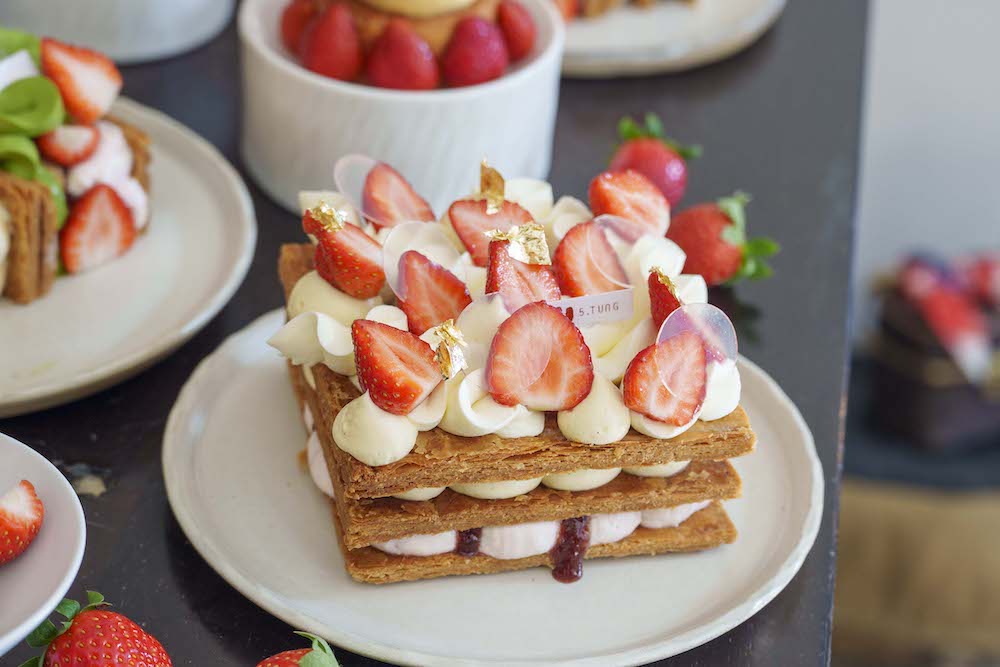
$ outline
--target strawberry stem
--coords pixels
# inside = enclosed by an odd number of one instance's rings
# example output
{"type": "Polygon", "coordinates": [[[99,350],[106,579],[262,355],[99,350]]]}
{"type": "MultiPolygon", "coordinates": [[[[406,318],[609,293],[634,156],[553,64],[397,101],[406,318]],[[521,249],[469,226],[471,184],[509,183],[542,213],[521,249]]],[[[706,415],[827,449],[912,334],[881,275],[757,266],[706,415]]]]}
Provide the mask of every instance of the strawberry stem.
{"type": "Polygon", "coordinates": [[[751,200],[750,194],[737,190],[733,195],[718,199],[716,203],[720,210],[732,221],[732,225],[724,228],[721,235],[724,241],[740,248],[743,253],[740,268],[725,284],[731,285],[743,279],[758,280],[770,277],[773,273],[773,269],[766,260],[780,251],[780,245],[771,239],[764,237],[746,239],[746,216],[745,207],[751,200]]]}
{"type": "Polygon", "coordinates": [[[295,631],[296,634],[312,641],[312,651],[304,657],[299,663],[300,667],[340,667],[333,651],[327,642],[319,636],[303,631],[295,631]]]}
{"type": "Polygon", "coordinates": [[[681,157],[685,161],[700,157],[702,153],[702,147],[698,145],[686,145],[666,136],[662,122],[658,115],[648,111],[644,117],[644,124],[640,125],[630,116],[621,118],[618,125],[618,132],[620,139],[624,142],[641,138],[651,138],[658,139],[681,157]]]}

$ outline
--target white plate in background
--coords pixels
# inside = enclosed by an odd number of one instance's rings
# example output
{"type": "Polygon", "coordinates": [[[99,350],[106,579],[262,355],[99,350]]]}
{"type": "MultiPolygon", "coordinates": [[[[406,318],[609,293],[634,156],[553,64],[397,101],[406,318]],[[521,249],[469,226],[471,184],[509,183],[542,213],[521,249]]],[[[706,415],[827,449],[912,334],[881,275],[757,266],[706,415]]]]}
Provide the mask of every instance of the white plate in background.
{"type": "Polygon", "coordinates": [[[19,441],[0,433],[0,496],[24,478],[32,483],[44,506],[45,513],[40,531],[27,550],[14,560],[0,567],[0,657],[13,648],[43,621],[61,600],[76,577],[84,553],[86,528],[83,512],[77,495],[67,479],[45,458],[19,441]]]}
{"type": "Polygon", "coordinates": [[[58,277],[50,293],[25,306],[0,299],[0,418],[26,413],[79,398],[128,378],[158,360],[194,335],[228,302],[247,272],[255,248],[256,226],[252,203],[242,179],[214,147],[182,125],[159,112],[126,99],[119,99],[111,111],[115,116],[146,131],[151,139],[151,222],[148,230],[125,255],[95,270],[83,274],[58,277]]]}
{"type": "Polygon", "coordinates": [[[813,544],[820,523],[824,479],[811,434],[794,405],[768,375],[742,358],[743,404],[760,439],[757,452],[733,461],[742,476],[745,497],[725,504],[740,534],[735,544],[702,553],[586,562],[583,580],[570,586],[555,582],[547,569],[376,586],[355,583],[345,572],[336,540],[330,504],[313,485],[297,459],[307,437],[288,381],[286,362],[264,343],[284,322],[284,312],[276,309],[229,338],[197,368],[182,391],[170,415],[163,443],[163,467],[170,504],[186,536],[212,567],[246,597],[293,626],[319,634],[344,648],[394,663],[421,665],[637,664],[669,657],[717,637],[756,613],[790,582],[813,544]]]}
{"type": "Polygon", "coordinates": [[[720,60],[749,46],[777,20],[785,5],[785,0],[659,0],[648,8],[629,6],[616,9],[592,19],[577,18],[568,24],[562,74],[573,77],[604,77],[653,74],[684,70],[720,60]]]}

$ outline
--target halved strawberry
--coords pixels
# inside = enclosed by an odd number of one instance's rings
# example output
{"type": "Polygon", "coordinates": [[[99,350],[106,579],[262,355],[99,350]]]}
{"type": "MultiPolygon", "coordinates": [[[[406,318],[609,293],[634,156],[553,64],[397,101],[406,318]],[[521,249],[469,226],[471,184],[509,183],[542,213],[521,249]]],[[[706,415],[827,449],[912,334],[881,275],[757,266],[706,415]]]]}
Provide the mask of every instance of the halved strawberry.
{"type": "Polygon", "coordinates": [[[400,298],[398,305],[407,314],[409,330],[417,335],[421,335],[428,329],[450,319],[456,319],[471,301],[466,285],[450,271],[432,261],[418,251],[410,250],[400,255],[398,280],[406,299],[400,298]]]}
{"type": "Polygon", "coordinates": [[[280,30],[282,42],[288,51],[294,54],[298,52],[300,39],[305,29],[318,13],[318,8],[315,0],[291,0],[285,7],[282,13],[280,21],[280,30]]]}
{"type": "Polygon", "coordinates": [[[489,259],[487,269],[487,278],[485,290],[486,294],[499,292],[508,312],[514,312],[526,304],[539,301],[547,301],[561,298],[561,293],[552,268],[546,265],[524,263],[511,257],[508,251],[509,241],[493,241],[489,242],[489,259]]]}
{"type": "Polygon", "coordinates": [[[511,61],[515,62],[528,55],[534,47],[537,30],[532,15],[521,3],[514,0],[502,0],[498,9],[497,21],[501,28],[511,61]]]}
{"type": "Polygon", "coordinates": [[[646,232],[658,236],[664,235],[670,223],[670,205],[661,191],[649,179],[638,172],[629,169],[624,171],[607,171],[600,174],[591,181],[588,192],[590,206],[595,216],[606,214],[622,217],[642,225],[646,232]]]}
{"type": "Polygon", "coordinates": [[[382,249],[379,243],[354,224],[345,223],[341,226],[326,226],[315,219],[307,210],[303,216],[303,230],[315,236],[318,242],[315,252],[314,261],[317,272],[329,283],[352,297],[365,299],[377,296],[384,285],[386,279],[382,265],[382,249]]]}
{"type": "Polygon", "coordinates": [[[6,492],[0,499],[0,566],[11,561],[25,551],[39,533],[44,517],[44,507],[33,486],[28,480],[22,480],[6,492]]]}
{"type": "Polygon", "coordinates": [[[654,420],[677,426],[685,425],[692,420],[704,401],[706,390],[706,357],[704,341],[696,334],[688,331],[646,348],[637,355],[628,366],[621,385],[626,406],[654,420]]]}
{"type": "Polygon", "coordinates": [[[37,138],[37,145],[43,157],[64,167],[68,167],[78,164],[91,156],[97,147],[100,135],[96,127],[89,125],[63,125],[37,138]]]}
{"type": "Polygon", "coordinates": [[[661,326],[666,317],[682,305],[676,293],[676,287],[670,278],[659,270],[654,268],[650,273],[648,280],[648,287],[652,318],[657,328],[661,326]]]}
{"type": "Polygon", "coordinates": [[[430,222],[436,220],[435,214],[427,202],[417,194],[407,180],[388,164],[380,162],[371,169],[366,178],[362,195],[362,209],[376,227],[391,227],[403,222],[420,221],[430,222]]]}
{"type": "Polygon", "coordinates": [[[487,213],[488,201],[484,199],[462,199],[453,203],[448,212],[452,227],[468,251],[475,265],[482,267],[487,266],[490,240],[486,233],[493,230],[507,231],[513,226],[531,223],[535,221],[528,211],[514,202],[504,201],[498,212],[494,214],[487,213]]]}
{"type": "Polygon", "coordinates": [[[524,305],[501,324],[492,342],[485,372],[488,389],[493,399],[502,404],[511,406],[519,404],[536,411],[555,411],[571,409],[580,403],[591,391],[594,375],[590,351],[579,329],[557,308],[541,302],[524,305]]]}
{"type": "Polygon", "coordinates": [[[97,267],[127,251],[135,240],[136,232],[133,217],[128,207],[115,190],[105,184],[96,184],[71,206],[65,226],[60,231],[60,251],[64,267],[70,273],[82,272],[97,267]]]}
{"type": "Polygon", "coordinates": [[[105,115],[118,95],[123,83],[122,76],[112,61],[104,55],[89,49],[74,46],[49,38],[42,38],[41,43],[41,62],[43,73],[55,83],[59,90],[67,110],[76,121],[83,124],[91,124],[105,115]]]}
{"type": "Polygon", "coordinates": [[[604,293],[623,289],[628,286],[628,279],[614,250],[599,225],[592,221],[574,226],[567,233],[557,247],[553,257],[553,268],[563,294],[572,297],[604,293]]]}
{"type": "Polygon", "coordinates": [[[405,415],[425,399],[443,378],[433,350],[428,344],[413,334],[382,323],[359,318],[352,325],[352,335],[355,351],[355,361],[359,381],[363,390],[368,392],[374,404],[392,414],[405,415]]]}

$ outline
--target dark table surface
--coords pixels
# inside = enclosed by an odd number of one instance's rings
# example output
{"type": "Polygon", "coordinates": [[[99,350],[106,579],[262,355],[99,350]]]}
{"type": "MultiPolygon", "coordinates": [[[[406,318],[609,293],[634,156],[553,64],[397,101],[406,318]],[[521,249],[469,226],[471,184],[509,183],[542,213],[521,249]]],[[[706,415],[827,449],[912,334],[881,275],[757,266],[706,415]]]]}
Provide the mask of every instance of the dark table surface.
{"type": "MultiPolygon", "coordinates": [[[[736,318],[743,352],[772,374],[797,403],[814,434],[826,479],[826,502],[818,538],[803,567],[784,592],[753,618],[716,640],[668,661],[672,665],[826,665],[829,661],[839,480],[841,467],[854,210],[867,4],[858,2],[791,3],[775,28],[751,49],[725,62],[680,75],[621,80],[563,82],[551,180],[557,193],[584,194],[589,179],[603,167],[612,148],[615,124],[620,115],[657,111],[678,140],[701,142],[706,154],[693,164],[686,204],[711,199],[741,188],[755,195],[749,214],[752,231],[779,239],[785,250],[775,259],[776,278],[738,288],[739,304],[725,293],[712,296],[736,318]]],[[[143,623],[166,645],[176,665],[248,666],[279,650],[300,645],[287,625],[257,608],[225,583],[190,546],[172,515],[165,496],[159,450],[168,412],[189,374],[225,337],[283,302],[274,269],[278,245],[302,236],[295,221],[251,184],[260,230],[256,256],[245,283],[225,309],[188,344],[138,377],[74,404],[0,422],[0,429],[63,465],[85,463],[104,471],[109,489],[105,496],[83,498],[88,527],[88,548],[72,594],[81,599],[84,589],[99,589],[123,611],[143,623]]],[[[197,51],[159,63],[125,68],[125,95],[168,113],[210,140],[239,168],[240,91],[237,38],[232,24],[222,35],[197,51]]],[[[375,665],[376,661],[337,651],[344,666],[375,665]]],[[[31,654],[22,646],[0,660],[3,665],[16,665],[31,654]]]]}

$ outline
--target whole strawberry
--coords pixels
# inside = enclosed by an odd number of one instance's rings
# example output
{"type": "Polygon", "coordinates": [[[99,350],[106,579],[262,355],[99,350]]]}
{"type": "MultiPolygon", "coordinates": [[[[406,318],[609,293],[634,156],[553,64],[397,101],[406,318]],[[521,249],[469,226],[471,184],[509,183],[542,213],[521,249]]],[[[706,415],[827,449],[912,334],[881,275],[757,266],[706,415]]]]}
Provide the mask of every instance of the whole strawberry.
{"type": "Polygon", "coordinates": [[[413,29],[407,21],[401,18],[392,18],[370,50],[366,67],[366,73],[370,83],[376,86],[396,89],[427,90],[437,88],[440,81],[439,66],[429,45],[413,29]]]}
{"type": "Polygon", "coordinates": [[[510,59],[503,33],[497,24],[476,16],[469,16],[459,21],[454,30],[442,58],[442,72],[448,85],[455,87],[476,85],[498,78],[505,72],[510,59]]]}
{"type": "Polygon", "coordinates": [[[747,239],[745,206],[751,199],[743,192],[736,192],[733,196],[721,198],[717,202],[696,205],[675,215],[666,234],[667,238],[678,244],[687,255],[683,273],[702,275],[709,286],[735,282],[743,278],[758,279],[769,277],[772,273],[772,269],[765,260],[778,252],[780,248],[776,242],[767,238],[747,239]]]}
{"type": "Polygon", "coordinates": [[[313,644],[310,648],[285,651],[265,659],[256,666],[258,667],[339,667],[339,663],[327,642],[317,636],[305,632],[297,631],[296,634],[310,640],[313,644]]]}
{"type": "Polygon", "coordinates": [[[102,594],[87,591],[88,605],[82,608],[75,600],[65,599],[56,607],[56,612],[68,619],[58,627],[50,620],[45,621],[28,636],[27,643],[34,648],[46,647],[43,655],[25,662],[21,667],[60,667],[64,665],[78,665],[90,667],[114,667],[118,665],[132,665],[148,667],[172,667],[172,662],[161,644],[138,625],[123,615],[104,609],[106,605],[102,594]]]}
{"type": "Polygon", "coordinates": [[[282,13],[280,23],[280,30],[282,42],[289,52],[298,53],[300,39],[305,29],[318,13],[318,9],[315,0],[291,0],[286,6],[282,13]]]}
{"type": "Polygon", "coordinates": [[[304,28],[298,43],[300,60],[305,68],[317,73],[331,78],[348,81],[356,79],[362,71],[363,54],[360,38],[350,9],[345,2],[336,2],[330,5],[304,28]]]}
{"type": "Polygon", "coordinates": [[[656,114],[646,113],[643,126],[630,117],[623,118],[619,123],[618,132],[622,141],[611,160],[609,167],[610,171],[624,171],[629,169],[640,172],[656,185],[668,200],[672,208],[676,207],[684,196],[687,183],[687,161],[700,156],[702,151],[700,146],[685,146],[665,136],[662,123],[656,114]]]}

